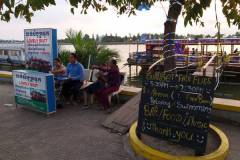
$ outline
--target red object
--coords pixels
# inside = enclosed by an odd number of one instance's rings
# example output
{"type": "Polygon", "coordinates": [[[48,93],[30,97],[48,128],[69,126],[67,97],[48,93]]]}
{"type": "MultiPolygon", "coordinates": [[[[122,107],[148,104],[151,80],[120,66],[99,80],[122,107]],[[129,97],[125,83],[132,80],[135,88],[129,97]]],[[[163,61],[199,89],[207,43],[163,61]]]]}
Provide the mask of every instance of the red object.
{"type": "Polygon", "coordinates": [[[108,96],[112,93],[118,91],[119,87],[120,86],[114,86],[112,87],[100,89],[101,90],[97,91],[96,96],[103,107],[104,109],[108,109],[110,106],[108,99],[108,96]]]}

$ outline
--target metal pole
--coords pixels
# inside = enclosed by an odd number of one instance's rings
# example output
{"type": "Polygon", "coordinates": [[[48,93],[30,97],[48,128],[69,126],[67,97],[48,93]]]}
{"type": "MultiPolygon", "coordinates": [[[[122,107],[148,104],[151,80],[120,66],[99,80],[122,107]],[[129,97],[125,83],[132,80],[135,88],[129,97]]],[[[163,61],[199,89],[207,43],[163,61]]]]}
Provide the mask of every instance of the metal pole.
{"type": "Polygon", "coordinates": [[[138,76],[138,65],[136,65],[136,76],[138,76]]]}
{"type": "Polygon", "coordinates": [[[129,77],[131,77],[131,65],[129,65],[129,77]]]}
{"type": "Polygon", "coordinates": [[[213,73],[213,77],[215,77],[216,67],[216,58],[218,62],[218,57],[217,55],[214,61],[214,66],[213,73]]]}
{"type": "Polygon", "coordinates": [[[91,54],[89,55],[88,64],[88,70],[90,68],[91,58],[91,54]]]}

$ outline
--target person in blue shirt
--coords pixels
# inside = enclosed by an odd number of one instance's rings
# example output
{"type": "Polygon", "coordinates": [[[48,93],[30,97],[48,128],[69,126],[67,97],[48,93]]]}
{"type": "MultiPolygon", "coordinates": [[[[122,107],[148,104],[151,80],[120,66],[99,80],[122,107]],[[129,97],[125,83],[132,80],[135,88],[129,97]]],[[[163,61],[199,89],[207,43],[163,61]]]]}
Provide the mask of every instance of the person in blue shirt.
{"type": "Polygon", "coordinates": [[[83,84],[84,78],[84,68],[82,64],[77,61],[77,56],[75,53],[71,53],[70,56],[69,60],[69,64],[67,65],[66,74],[67,79],[63,84],[62,93],[67,102],[68,101],[69,101],[71,96],[72,94],[75,101],[76,99],[80,89],[83,84]]]}

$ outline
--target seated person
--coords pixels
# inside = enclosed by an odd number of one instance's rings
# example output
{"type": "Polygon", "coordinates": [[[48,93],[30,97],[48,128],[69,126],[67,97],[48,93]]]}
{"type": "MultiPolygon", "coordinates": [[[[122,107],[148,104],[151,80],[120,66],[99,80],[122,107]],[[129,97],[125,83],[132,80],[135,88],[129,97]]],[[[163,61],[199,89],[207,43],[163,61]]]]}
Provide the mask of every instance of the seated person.
{"type": "Polygon", "coordinates": [[[61,59],[60,58],[56,58],[54,62],[55,64],[55,66],[51,72],[53,73],[55,80],[58,80],[56,81],[60,80],[65,77],[66,69],[66,68],[62,63],[61,59]]]}
{"type": "MultiPolygon", "coordinates": [[[[85,91],[89,94],[95,94],[97,98],[103,107],[103,109],[108,109],[110,106],[109,102],[108,97],[111,93],[115,92],[119,89],[121,82],[121,78],[118,66],[117,65],[117,61],[114,59],[109,60],[109,61],[107,66],[95,66],[95,65],[91,68],[95,69],[99,69],[100,71],[98,74],[98,81],[94,83],[87,87],[85,91]]],[[[87,104],[86,101],[86,96],[85,99],[85,105],[87,104]]]]}
{"type": "Polygon", "coordinates": [[[70,61],[67,67],[66,75],[68,79],[63,83],[62,93],[67,102],[68,101],[70,100],[70,97],[72,94],[75,101],[79,92],[79,90],[83,84],[84,78],[84,68],[82,64],[77,61],[77,55],[71,52],[69,60],[70,61]]]}

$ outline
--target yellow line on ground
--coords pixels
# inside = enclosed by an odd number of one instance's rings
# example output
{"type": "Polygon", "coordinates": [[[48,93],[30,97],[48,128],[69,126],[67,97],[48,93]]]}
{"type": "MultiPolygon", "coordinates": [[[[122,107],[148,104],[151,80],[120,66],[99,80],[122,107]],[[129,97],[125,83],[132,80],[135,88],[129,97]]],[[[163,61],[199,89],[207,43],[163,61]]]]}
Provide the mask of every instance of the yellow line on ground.
{"type": "Polygon", "coordinates": [[[192,156],[176,156],[172,155],[156,150],[145,144],[138,138],[136,134],[137,122],[136,122],[131,126],[129,134],[130,133],[129,139],[130,137],[130,143],[136,154],[140,155],[145,158],[149,160],[225,160],[226,157],[228,153],[229,148],[229,144],[228,139],[224,133],[219,129],[216,127],[212,125],[210,125],[210,129],[214,131],[221,141],[221,143],[218,149],[211,153],[207,155],[203,156],[196,157],[192,156]]]}

